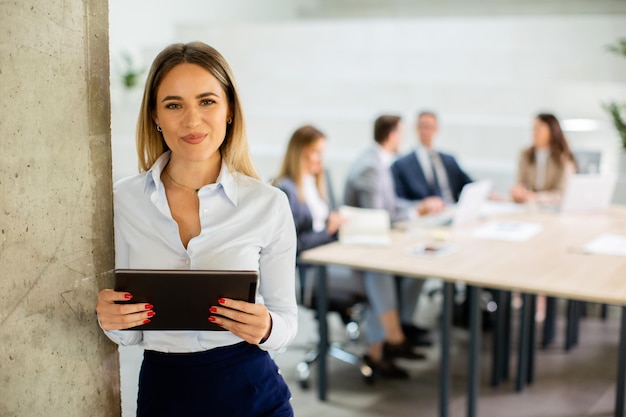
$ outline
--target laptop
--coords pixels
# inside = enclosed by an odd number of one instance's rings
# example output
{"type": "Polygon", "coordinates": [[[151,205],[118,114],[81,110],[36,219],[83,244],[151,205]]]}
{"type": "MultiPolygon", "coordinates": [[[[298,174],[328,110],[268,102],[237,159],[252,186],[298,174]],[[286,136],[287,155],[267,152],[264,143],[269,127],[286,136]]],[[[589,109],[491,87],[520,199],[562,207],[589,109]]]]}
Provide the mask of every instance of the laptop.
{"type": "Polygon", "coordinates": [[[210,307],[217,304],[219,298],[225,297],[254,303],[258,281],[258,271],[198,270],[142,270],[116,269],[114,273],[115,279],[115,290],[129,292],[133,296],[131,300],[117,302],[121,304],[138,303],[148,303],[154,306],[155,315],[150,322],[128,330],[203,330],[224,331],[222,327],[208,321],[210,307]]]}
{"type": "Polygon", "coordinates": [[[563,195],[560,207],[560,211],[564,213],[581,212],[596,212],[605,210],[610,206],[617,180],[617,175],[585,174],[573,174],[568,180],[563,195]]]}
{"type": "Polygon", "coordinates": [[[429,215],[420,218],[419,223],[428,226],[450,226],[454,227],[473,222],[479,219],[481,216],[483,206],[487,201],[491,192],[492,184],[490,180],[480,180],[465,185],[460,194],[458,201],[455,205],[446,206],[443,212],[429,215]]]}

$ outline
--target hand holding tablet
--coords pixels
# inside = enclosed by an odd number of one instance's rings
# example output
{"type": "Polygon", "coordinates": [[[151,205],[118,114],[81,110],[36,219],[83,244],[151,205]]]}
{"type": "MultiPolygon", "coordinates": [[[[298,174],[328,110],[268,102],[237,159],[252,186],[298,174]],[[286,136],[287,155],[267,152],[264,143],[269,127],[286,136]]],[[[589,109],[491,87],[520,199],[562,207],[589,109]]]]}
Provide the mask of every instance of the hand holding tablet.
{"type": "Polygon", "coordinates": [[[218,300],[224,298],[254,303],[258,281],[258,273],[254,271],[164,270],[121,270],[115,270],[115,290],[133,294],[129,301],[117,301],[116,303],[133,304],[144,303],[153,306],[155,314],[150,318],[150,322],[133,328],[139,330],[205,330],[224,331],[224,328],[208,318],[212,313],[208,310],[213,306],[220,305],[218,300]]]}

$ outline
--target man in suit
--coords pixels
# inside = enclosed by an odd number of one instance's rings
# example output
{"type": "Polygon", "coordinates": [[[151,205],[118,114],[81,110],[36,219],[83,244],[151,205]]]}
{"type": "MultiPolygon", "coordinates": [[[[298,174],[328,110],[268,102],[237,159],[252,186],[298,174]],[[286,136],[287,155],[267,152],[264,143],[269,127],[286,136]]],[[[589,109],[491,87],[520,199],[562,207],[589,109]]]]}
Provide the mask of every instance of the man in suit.
{"type": "MultiPolygon", "coordinates": [[[[394,363],[392,359],[399,357],[414,359],[423,358],[423,355],[412,354],[411,346],[424,346],[430,343],[425,332],[411,323],[423,281],[405,277],[399,278],[401,290],[398,295],[395,278],[387,274],[369,272],[363,273],[363,281],[370,308],[366,317],[367,335],[370,349],[364,360],[377,372],[383,376],[395,378],[407,378],[408,374],[394,363]],[[398,309],[400,303],[402,311],[398,309]]],[[[390,167],[397,152],[402,138],[402,125],[400,116],[384,115],[376,119],[374,129],[374,137],[376,144],[359,156],[349,171],[344,191],[344,203],[349,206],[388,210],[392,222],[410,219],[419,215],[424,209],[424,202],[417,206],[413,203],[408,204],[396,198],[390,167]]]]}
{"type": "Polygon", "coordinates": [[[453,156],[435,150],[433,144],[438,128],[437,117],[433,112],[425,111],[418,114],[417,125],[417,132],[420,143],[414,151],[398,159],[391,167],[396,193],[399,198],[412,201],[421,201],[429,198],[438,200],[444,204],[456,203],[463,187],[473,180],[461,169],[453,156]]]}

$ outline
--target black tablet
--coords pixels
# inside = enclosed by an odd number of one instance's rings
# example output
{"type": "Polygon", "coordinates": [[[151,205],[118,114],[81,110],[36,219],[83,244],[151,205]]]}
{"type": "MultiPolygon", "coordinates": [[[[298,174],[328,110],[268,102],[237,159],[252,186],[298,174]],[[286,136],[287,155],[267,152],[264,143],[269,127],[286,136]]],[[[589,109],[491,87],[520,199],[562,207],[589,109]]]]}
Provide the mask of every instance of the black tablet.
{"type": "Polygon", "coordinates": [[[115,290],[129,292],[133,296],[131,300],[118,302],[122,303],[148,303],[153,305],[153,310],[156,314],[149,323],[132,328],[132,330],[201,330],[224,331],[222,327],[208,321],[210,306],[218,305],[218,299],[223,297],[246,301],[254,303],[258,279],[258,271],[195,270],[141,270],[115,269],[115,290]]]}

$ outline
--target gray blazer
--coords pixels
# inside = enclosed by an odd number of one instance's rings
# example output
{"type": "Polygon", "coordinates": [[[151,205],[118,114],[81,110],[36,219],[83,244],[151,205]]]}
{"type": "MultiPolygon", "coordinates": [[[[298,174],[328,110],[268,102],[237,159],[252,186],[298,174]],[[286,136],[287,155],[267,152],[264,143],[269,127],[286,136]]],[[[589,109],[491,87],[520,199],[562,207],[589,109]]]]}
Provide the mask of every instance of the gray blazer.
{"type": "Polygon", "coordinates": [[[348,174],[344,191],[344,203],[349,206],[365,208],[384,209],[388,211],[390,216],[391,222],[403,221],[408,219],[408,203],[397,198],[395,194],[393,179],[390,169],[385,167],[375,147],[371,147],[362,154],[360,156],[351,167],[348,174]]]}

